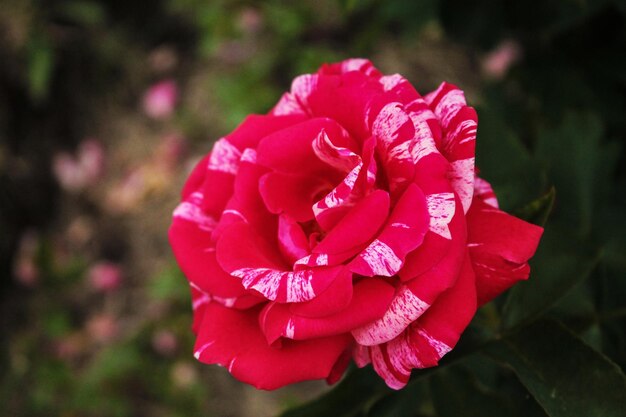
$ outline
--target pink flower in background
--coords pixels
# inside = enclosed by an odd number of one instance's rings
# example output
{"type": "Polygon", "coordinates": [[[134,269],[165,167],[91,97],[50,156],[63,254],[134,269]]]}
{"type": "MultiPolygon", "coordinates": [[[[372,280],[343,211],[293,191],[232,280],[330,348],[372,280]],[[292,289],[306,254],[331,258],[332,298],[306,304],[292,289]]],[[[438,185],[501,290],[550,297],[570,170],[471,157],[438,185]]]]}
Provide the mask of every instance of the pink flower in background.
{"type": "Polygon", "coordinates": [[[103,146],[98,140],[90,138],[83,141],[79,145],[75,156],[65,152],[59,152],[53,158],[52,170],[60,186],[65,190],[69,192],[77,192],[82,190],[88,186],[96,183],[101,177],[104,171],[105,158],[105,154],[103,146]]]}
{"type": "Polygon", "coordinates": [[[91,339],[98,343],[105,344],[110,343],[118,337],[120,330],[116,318],[109,314],[103,313],[92,317],[86,322],[86,330],[91,339]]]}
{"type": "Polygon", "coordinates": [[[164,119],[169,117],[173,114],[178,98],[178,88],[176,82],[173,80],[165,80],[151,86],[144,95],[143,100],[143,111],[150,117],[156,119],[164,119]]]}
{"type": "Polygon", "coordinates": [[[90,285],[97,291],[108,292],[116,290],[121,284],[123,273],[120,265],[112,262],[102,261],[91,266],[87,273],[90,285]]]}
{"type": "Polygon", "coordinates": [[[511,40],[504,40],[493,50],[486,55],[482,60],[482,68],[484,73],[489,77],[495,79],[502,79],[508,72],[511,67],[521,59],[522,55],[522,49],[518,42],[511,40]]]}
{"type": "Polygon", "coordinates": [[[33,287],[37,285],[40,273],[39,268],[36,263],[36,256],[39,245],[39,235],[33,230],[29,230],[23,234],[18,245],[17,251],[13,267],[13,273],[16,280],[23,285],[29,287],[33,287]]]}
{"type": "Polygon", "coordinates": [[[235,378],[267,390],[302,380],[324,378],[330,383],[339,380],[352,357],[358,366],[370,364],[391,388],[400,389],[408,382],[412,369],[435,366],[454,346],[479,307],[530,274],[527,262],[535,251],[543,230],[499,210],[491,185],[475,176],[476,111],[467,105],[462,90],[445,82],[423,97],[400,74],[382,75],[368,60],[352,59],[321,67],[317,73],[299,76],[268,115],[249,115],[235,131],[216,141],[212,151],[197,164],[184,186],[180,205],[175,209],[169,235],[173,251],[191,286],[196,342],[193,355],[203,363],[224,365],[235,378]]]}
{"type": "Polygon", "coordinates": [[[178,342],[175,334],[168,330],[159,330],[153,334],[152,341],[152,345],[156,352],[164,356],[170,356],[174,354],[178,346],[178,342]]]}

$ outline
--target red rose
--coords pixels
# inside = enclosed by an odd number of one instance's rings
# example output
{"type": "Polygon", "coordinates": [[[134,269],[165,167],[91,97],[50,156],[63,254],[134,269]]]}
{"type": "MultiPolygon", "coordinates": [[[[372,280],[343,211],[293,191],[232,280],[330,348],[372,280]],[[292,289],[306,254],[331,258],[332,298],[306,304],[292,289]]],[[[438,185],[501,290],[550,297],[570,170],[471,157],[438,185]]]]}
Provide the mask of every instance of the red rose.
{"type": "Polygon", "coordinates": [[[475,110],[467,106],[462,91],[447,82],[422,98],[400,74],[384,76],[367,60],[353,59],[322,67],[316,74],[300,75],[269,114],[249,116],[233,133],[217,141],[212,152],[197,165],[184,187],[181,204],[175,210],[170,236],[175,255],[192,288],[196,358],[203,362],[225,366],[237,379],[268,390],[301,380],[325,378],[331,383],[339,379],[353,356],[359,367],[370,363],[392,389],[406,385],[412,369],[434,366],[456,343],[478,307],[529,274],[528,260],[535,252],[542,229],[500,211],[489,183],[475,177],[474,152],[477,121],[475,110]]]}

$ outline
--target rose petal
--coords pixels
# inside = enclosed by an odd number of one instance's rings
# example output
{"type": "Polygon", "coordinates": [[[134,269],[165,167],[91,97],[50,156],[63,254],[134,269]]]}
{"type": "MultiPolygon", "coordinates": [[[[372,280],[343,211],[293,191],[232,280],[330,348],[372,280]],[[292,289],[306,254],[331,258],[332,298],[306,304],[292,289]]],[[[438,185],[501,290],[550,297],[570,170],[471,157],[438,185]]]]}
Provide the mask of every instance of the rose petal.
{"type": "Polygon", "coordinates": [[[483,304],[494,298],[520,280],[527,279],[530,270],[527,261],[534,255],[543,231],[541,227],[525,222],[487,204],[479,199],[475,199],[467,214],[468,230],[468,245],[472,261],[477,277],[477,287],[479,304],[483,304]]]}
{"type": "Polygon", "coordinates": [[[422,242],[427,230],[428,216],[426,201],[422,192],[415,184],[411,184],[399,199],[380,235],[360,254],[349,264],[350,269],[356,273],[367,276],[379,275],[386,276],[393,276],[400,270],[408,253],[418,247],[422,242]]]}
{"type": "Polygon", "coordinates": [[[255,149],[261,139],[270,134],[277,131],[306,120],[304,115],[267,116],[267,115],[249,115],[244,120],[233,132],[226,136],[226,139],[241,151],[247,148],[255,149]]]}
{"type": "Polygon", "coordinates": [[[224,230],[217,244],[217,258],[221,267],[230,274],[241,279],[243,287],[259,292],[269,300],[281,302],[301,302],[311,300],[324,291],[334,280],[341,271],[343,267],[326,267],[296,271],[288,271],[274,245],[257,235],[247,223],[235,223],[224,230]]]}
{"type": "Polygon", "coordinates": [[[329,377],[335,366],[351,343],[349,335],[342,335],[299,342],[286,340],[279,349],[269,346],[258,326],[258,309],[241,311],[225,308],[215,303],[211,303],[206,306],[194,349],[194,355],[199,361],[209,364],[219,364],[227,368],[234,377],[257,388],[271,390],[289,384],[305,380],[325,378],[329,377]]]}
{"type": "Polygon", "coordinates": [[[346,309],[332,315],[321,317],[304,317],[296,315],[286,304],[269,303],[263,310],[260,317],[260,325],[267,338],[268,343],[272,343],[281,337],[289,339],[302,340],[335,335],[345,333],[356,327],[361,326],[381,316],[387,308],[394,294],[394,287],[378,279],[364,279],[355,285],[352,299],[346,309]]]}
{"type": "Polygon", "coordinates": [[[370,357],[375,370],[385,381],[390,388],[399,389],[405,386],[409,379],[411,370],[415,368],[424,368],[437,365],[439,359],[452,349],[476,312],[476,303],[475,280],[469,259],[466,255],[462,270],[456,285],[441,296],[436,303],[404,332],[390,342],[369,347],[370,357]]]}

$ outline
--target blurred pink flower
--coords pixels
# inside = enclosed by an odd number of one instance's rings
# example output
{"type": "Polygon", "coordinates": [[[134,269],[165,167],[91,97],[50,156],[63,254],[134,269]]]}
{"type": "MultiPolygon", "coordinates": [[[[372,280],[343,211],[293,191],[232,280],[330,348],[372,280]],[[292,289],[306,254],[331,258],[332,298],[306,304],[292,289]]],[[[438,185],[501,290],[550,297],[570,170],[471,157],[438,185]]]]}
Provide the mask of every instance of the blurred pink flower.
{"type": "Polygon", "coordinates": [[[105,155],[103,146],[97,139],[89,138],[80,143],[75,157],[66,152],[59,152],[53,158],[52,170],[60,186],[65,190],[69,192],[77,192],[94,183],[102,176],[104,169],[105,155]]]}
{"type": "Polygon", "coordinates": [[[159,330],[153,334],[152,341],[152,345],[156,352],[164,356],[170,356],[175,353],[178,345],[177,339],[173,332],[166,330],[159,330]]]}
{"type": "Polygon", "coordinates": [[[486,55],[482,60],[482,69],[486,76],[493,79],[502,79],[507,73],[511,67],[521,59],[522,55],[522,50],[520,44],[513,40],[504,40],[493,50],[486,55]]]}
{"type": "Polygon", "coordinates": [[[187,388],[195,384],[198,379],[198,375],[196,369],[194,365],[188,362],[177,362],[173,367],[171,371],[171,377],[172,381],[176,387],[183,389],[187,388]]]}
{"type": "Polygon", "coordinates": [[[116,184],[108,191],[106,205],[107,209],[111,212],[117,214],[126,213],[134,209],[144,196],[146,188],[146,181],[145,174],[143,169],[135,169],[125,176],[121,181],[116,184]]]}
{"type": "Polygon", "coordinates": [[[178,88],[176,82],[173,80],[169,79],[153,85],[145,92],[143,99],[143,111],[150,117],[156,119],[164,119],[170,117],[174,111],[178,97],[178,88]]]}
{"type": "Polygon", "coordinates": [[[252,7],[244,7],[239,13],[237,17],[236,24],[240,31],[247,34],[253,34],[258,33],[262,29],[263,25],[263,17],[261,13],[256,9],[252,7]]]}
{"type": "Polygon", "coordinates": [[[116,339],[119,334],[119,326],[114,316],[107,314],[100,314],[90,318],[86,325],[87,332],[91,339],[99,343],[106,344],[116,339]]]}
{"type": "Polygon", "coordinates": [[[91,287],[98,291],[107,292],[116,290],[119,287],[122,280],[122,268],[117,264],[107,261],[103,261],[93,265],[88,272],[88,277],[91,287]]]}
{"type": "Polygon", "coordinates": [[[62,360],[69,361],[77,359],[86,349],[86,341],[83,333],[79,332],[75,332],[64,336],[55,342],[54,349],[57,356],[62,360]]]}
{"type": "Polygon", "coordinates": [[[24,286],[33,287],[38,283],[39,277],[39,269],[36,263],[35,257],[39,246],[39,236],[35,231],[29,230],[24,233],[21,238],[18,247],[13,267],[13,273],[16,280],[24,286]]]}

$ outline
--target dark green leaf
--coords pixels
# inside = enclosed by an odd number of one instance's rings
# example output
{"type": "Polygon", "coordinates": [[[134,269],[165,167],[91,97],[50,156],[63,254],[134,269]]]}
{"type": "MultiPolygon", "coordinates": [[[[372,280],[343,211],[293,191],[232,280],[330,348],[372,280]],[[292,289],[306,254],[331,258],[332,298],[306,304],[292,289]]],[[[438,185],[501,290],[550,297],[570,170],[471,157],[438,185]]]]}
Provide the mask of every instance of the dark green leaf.
{"type": "Polygon", "coordinates": [[[555,199],[556,192],[554,187],[551,187],[549,191],[540,197],[532,201],[514,212],[516,216],[536,225],[544,226],[553,208],[555,199]]]}
{"type": "Polygon", "coordinates": [[[346,376],[333,390],[313,401],[299,407],[289,410],[282,414],[282,417],[316,417],[320,416],[349,417],[355,416],[362,412],[368,403],[378,394],[389,390],[382,379],[369,366],[361,369],[353,369],[346,376]]]}
{"type": "Polygon", "coordinates": [[[457,417],[462,416],[473,417],[496,416],[513,416],[517,415],[511,405],[504,400],[506,399],[479,383],[473,375],[465,369],[459,366],[453,366],[430,377],[430,386],[436,411],[439,417],[457,417]]]}
{"type": "Polygon", "coordinates": [[[488,351],[492,357],[509,365],[524,385],[551,417],[587,417],[591,416],[614,417],[622,417],[626,408],[626,378],[617,365],[585,343],[559,323],[545,320],[535,323],[513,334],[502,341],[491,346],[488,351]]]}
{"type": "Polygon", "coordinates": [[[400,390],[391,392],[383,396],[373,404],[367,413],[367,417],[382,417],[409,416],[416,415],[421,403],[427,399],[426,387],[421,379],[419,382],[415,381],[400,390]]]}
{"type": "Polygon", "coordinates": [[[508,328],[533,319],[559,301],[575,286],[584,280],[593,270],[598,260],[599,255],[572,237],[567,236],[561,231],[549,223],[546,228],[536,255],[530,262],[531,268],[530,278],[525,282],[519,283],[510,291],[503,310],[502,319],[503,327],[508,328]]]}

